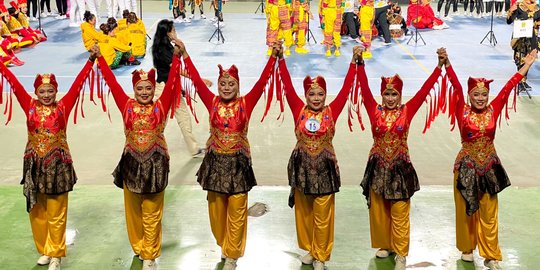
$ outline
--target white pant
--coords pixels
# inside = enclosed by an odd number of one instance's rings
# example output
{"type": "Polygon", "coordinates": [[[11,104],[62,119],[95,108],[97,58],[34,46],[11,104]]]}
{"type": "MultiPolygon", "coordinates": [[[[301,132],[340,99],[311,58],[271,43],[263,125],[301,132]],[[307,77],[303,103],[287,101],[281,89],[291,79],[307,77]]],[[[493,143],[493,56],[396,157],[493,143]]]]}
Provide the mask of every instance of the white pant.
{"type": "Polygon", "coordinates": [[[70,21],[73,23],[78,23],[82,22],[82,18],[84,17],[85,7],[85,1],[83,0],[70,0],[70,21]]]}
{"type": "Polygon", "coordinates": [[[86,0],[86,4],[88,8],[88,9],[92,14],[96,16],[96,25],[99,25],[99,1],[102,1],[100,0],[86,0]]]}
{"type": "MultiPolygon", "coordinates": [[[[177,123],[180,128],[186,144],[187,148],[191,155],[197,154],[198,150],[198,145],[196,140],[192,132],[191,116],[184,97],[181,97],[180,107],[175,109],[175,113],[174,113],[177,123]]],[[[155,99],[159,98],[163,91],[165,85],[164,81],[156,84],[155,91],[155,99]]]]}
{"type": "Polygon", "coordinates": [[[134,12],[137,13],[137,0],[125,0],[126,10],[127,8],[130,12],[134,12]]]}

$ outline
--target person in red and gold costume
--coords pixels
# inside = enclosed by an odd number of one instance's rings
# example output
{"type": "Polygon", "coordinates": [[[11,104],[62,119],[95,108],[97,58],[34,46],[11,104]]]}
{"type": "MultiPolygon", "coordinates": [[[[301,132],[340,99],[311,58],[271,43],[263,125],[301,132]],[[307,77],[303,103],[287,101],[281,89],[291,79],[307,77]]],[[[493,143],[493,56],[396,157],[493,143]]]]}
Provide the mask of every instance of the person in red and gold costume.
{"type": "Polygon", "coordinates": [[[325,262],[329,261],[334,243],[335,193],[339,191],[341,185],[340,176],[337,160],[332,141],[335,133],[335,124],[346,103],[354,84],[356,73],[356,61],[361,58],[362,51],[358,45],[353,51],[353,56],[343,85],[337,96],[329,105],[325,104],[327,90],[325,79],[320,76],[314,77],[306,76],[303,82],[306,104],[297,95],[293,85],[284,59],[280,53],[279,69],[283,84],[286,98],[294,118],[297,143],[290,157],[287,170],[291,194],[289,200],[289,206],[294,207],[298,245],[301,249],[309,252],[300,259],[303,264],[312,264],[315,270],[324,270],[325,262]]]}
{"type": "MultiPolygon", "coordinates": [[[[247,137],[249,121],[253,110],[261,96],[274,70],[277,50],[275,48],[260,77],[253,87],[251,91],[244,96],[240,96],[238,69],[233,64],[228,70],[219,65],[218,90],[218,95],[213,94],[202,79],[182,43],[181,48],[187,72],[193,83],[195,89],[208,111],[210,120],[210,136],[207,142],[207,152],[197,173],[197,181],[207,193],[208,207],[211,229],[217,243],[221,248],[222,256],[225,260],[223,270],[231,270],[236,269],[237,260],[244,255],[246,242],[248,209],[248,192],[257,184],[252,166],[249,141],[247,137]]],[[[186,96],[186,100],[190,100],[190,97],[186,96]]]]}
{"type": "Polygon", "coordinates": [[[30,26],[28,18],[26,15],[27,11],[27,1],[25,0],[18,0],[18,2],[12,1],[10,3],[11,7],[15,9],[15,11],[13,11],[12,17],[16,18],[17,20],[21,25],[24,29],[26,31],[30,33],[34,38],[36,40],[39,42],[48,40],[47,39],[44,35],[43,35],[41,31],[36,29],[32,29],[30,26]]]}
{"type": "Polygon", "coordinates": [[[423,29],[428,28],[438,30],[445,29],[449,26],[442,20],[436,17],[430,4],[429,0],[422,0],[419,3],[418,0],[411,0],[407,9],[407,19],[406,24],[409,26],[413,26],[418,29],[423,29]]]}
{"type": "Polygon", "coordinates": [[[0,4],[0,15],[5,24],[6,24],[7,28],[11,33],[12,37],[18,39],[18,47],[22,48],[23,47],[28,47],[28,46],[32,47],[37,43],[36,39],[32,34],[25,30],[16,18],[11,16],[11,14],[16,14],[14,13],[19,11],[11,7],[11,12],[9,12],[7,8],[2,4],[0,4]]]}
{"type": "MultiPolygon", "coordinates": [[[[426,99],[441,73],[441,68],[444,62],[443,49],[437,51],[439,58],[438,65],[414,97],[404,104],[401,103],[403,83],[398,74],[391,77],[382,77],[381,88],[382,104],[377,104],[369,87],[364,65],[360,66],[359,78],[362,100],[369,117],[374,144],[370,152],[364,176],[361,184],[369,209],[371,244],[373,248],[378,248],[376,257],[381,258],[388,257],[390,252],[395,252],[395,270],[404,270],[406,266],[406,257],[409,251],[410,231],[410,199],[419,188],[418,177],[410,159],[407,141],[410,124],[414,116],[426,99]]],[[[435,103],[430,110],[424,131],[427,129],[437,114],[441,100],[434,99],[435,103]]],[[[439,95],[444,97],[444,93],[439,95]]]]}
{"type": "MultiPolygon", "coordinates": [[[[20,66],[24,64],[24,62],[15,56],[15,54],[13,50],[12,49],[12,45],[9,39],[4,38],[0,36],[0,55],[2,63],[7,66],[7,65],[12,64],[18,66],[20,66]]],[[[0,23],[0,32],[3,32],[3,28],[2,28],[4,24],[0,23]]]]}
{"type": "MultiPolygon", "coordinates": [[[[37,99],[32,98],[12,72],[3,65],[0,65],[0,73],[10,86],[27,118],[28,140],[24,154],[23,163],[23,177],[21,182],[26,200],[34,241],[38,252],[41,256],[36,263],[40,265],[49,265],[49,270],[60,270],[61,257],[66,257],[66,232],[68,204],[68,193],[72,191],[77,179],[67,140],[67,125],[70,114],[79,100],[79,94],[86,80],[91,74],[94,61],[97,55],[97,48],[95,48],[83,68],[78,75],[65,96],[57,101],[58,85],[54,74],[38,74],[34,82],[35,94],[37,99]]],[[[10,104],[8,120],[12,117],[10,104]]]]}
{"type": "MultiPolygon", "coordinates": [[[[448,59],[444,65],[454,90],[450,92],[449,111],[452,125],[457,124],[460,132],[462,147],[456,158],[454,166],[454,196],[456,215],[456,246],[462,253],[461,260],[474,263],[473,252],[478,245],[480,256],[485,259],[484,265],[490,269],[495,270],[502,269],[497,261],[502,261],[502,256],[498,241],[498,193],[510,185],[510,182],[495,149],[494,142],[497,123],[500,119],[509,98],[536,59],[537,51],[533,50],[524,59],[523,66],[510,79],[492,101],[488,103],[491,79],[468,77],[468,99],[470,104],[466,103],[462,87],[454,70],[448,59]]],[[[506,111],[505,119],[508,119],[508,111],[506,111]]]]}
{"type": "Polygon", "coordinates": [[[161,255],[161,240],[163,209],[165,188],[168,184],[169,164],[169,158],[168,147],[163,133],[167,122],[168,112],[174,107],[179,96],[179,89],[173,86],[178,83],[178,73],[180,65],[178,49],[176,49],[173,58],[168,81],[162,94],[155,102],[153,101],[156,82],[155,68],[147,72],[140,70],[136,70],[131,74],[135,99],[130,98],[124,91],[116,79],[104,57],[100,55],[98,59],[98,64],[102,71],[105,80],[111,91],[116,104],[122,115],[126,139],[123,153],[120,161],[113,173],[115,186],[123,189],[128,237],[134,252],[143,262],[143,270],[150,270],[157,269],[156,259],[161,255]]]}

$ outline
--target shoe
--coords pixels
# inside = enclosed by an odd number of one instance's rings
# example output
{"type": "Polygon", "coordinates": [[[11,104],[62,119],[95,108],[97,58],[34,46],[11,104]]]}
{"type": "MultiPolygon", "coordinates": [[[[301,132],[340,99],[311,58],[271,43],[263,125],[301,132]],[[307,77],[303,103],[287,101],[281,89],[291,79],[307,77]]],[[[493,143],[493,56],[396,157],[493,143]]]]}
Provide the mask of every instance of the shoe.
{"type": "Polygon", "coordinates": [[[385,42],[384,41],[383,46],[390,46],[391,44],[391,42],[385,42]]]}
{"type": "Polygon", "coordinates": [[[305,48],[301,47],[297,47],[296,49],[295,47],[295,52],[299,54],[305,54],[309,53],[309,50],[305,48]]]}
{"type": "Polygon", "coordinates": [[[200,17],[202,19],[206,19],[207,17],[203,14],[201,14],[200,17]]]}
{"type": "Polygon", "coordinates": [[[358,38],[355,38],[354,41],[357,41],[355,42],[362,44],[360,43],[364,43],[360,40],[359,36],[358,38]]]}
{"type": "Polygon", "coordinates": [[[214,17],[209,20],[212,22],[217,22],[218,18],[216,17],[214,17]]]}
{"type": "MultiPolygon", "coordinates": [[[[49,256],[43,255],[37,260],[37,264],[42,266],[44,265],[48,265],[51,261],[51,257],[49,256]]],[[[17,60],[15,60],[16,58],[15,58],[11,61],[16,65],[18,64],[14,62],[17,60]]]]}
{"type": "Polygon", "coordinates": [[[371,59],[373,57],[371,51],[365,51],[363,52],[362,53],[362,58],[365,59],[371,59]]]}
{"type": "Polygon", "coordinates": [[[333,55],[332,54],[330,50],[326,50],[325,55],[325,56],[329,57],[333,55]]]}
{"type": "Polygon", "coordinates": [[[462,253],[461,258],[464,262],[474,262],[474,260],[473,253],[471,252],[469,253],[462,253]]]}
{"type": "Polygon", "coordinates": [[[183,23],[184,21],[182,18],[178,17],[174,19],[174,22],[177,23],[183,23]]]}
{"type": "Polygon", "coordinates": [[[195,15],[193,14],[192,14],[189,16],[189,19],[192,19],[190,20],[194,19],[195,15]]]}
{"type": "Polygon", "coordinates": [[[196,153],[193,155],[191,156],[194,158],[200,158],[204,157],[206,153],[206,149],[204,148],[199,148],[197,152],[198,153],[196,153]]]}
{"type": "Polygon", "coordinates": [[[225,258],[225,260],[224,265],[222,269],[225,270],[235,270],[237,265],[237,263],[236,265],[237,259],[227,258],[225,258]]]}
{"type": "Polygon", "coordinates": [[[390,252],[387,250],[383,249],[379,249],[376,253],[376,257],[379,258],[385,258],[389,256],[390,252]]]}
{"type": "Polygon", "coordinates": [[[440,12],[436,12],[436,17],[440,17],[440,12]]]}
{"type": "Polygon", "coordinates": [[[406,270],[406,257],[398,255],[396,255],[394,259],[395,261],[395,265],[394,270],[406,270]]]}
{"type": "Polygon", "coordinates": [[[46,18],[48,16],[46,12],[42,12],[40,16],[43,18],[46,18]]]}
{"type": "Polygon", "coordinates": [[[143,261],[143,265],[142,270],[156,270],[157,268],[157,262],[156,264],[155,259],[151,259],[153,260],[145,260],[143,261]]]}
{"type": "Polygon", "coordinates": [[[309,265],[313,264],[314,260],[313,256],[309,253],[307,253],[307,254],[303,256],[300,260],[301,260],[302,264],[309,265]]]}
{"type": "Polygon", "coordinates": [[[339,57],[341,55],[339,49],[336,49],[334,52],[334,56],[339,57]]]}
{"type": "Polygon", "coordinates": [[[61,259],[59,258],[51,258],[49,265],[48,270],[60,270],[61,268],[61,259]]]}
{"type": "Polygon", "coordinates": [[[491,270],[502,270],[501,266],[499,265],[497,260],[490,260],[486,259],[484,262],[484,265],[491,270]]]}
{"type": "Polygon", "coordinates": [[[185,23],[191,23],[191,19],[186,17],[184,20],[185,23]]]}
{"type": "Polygon", "coordinates": [[[441,20],[446,21],[452,21],[453,19],[453,18],[449,16],[446,16],[441,20]]]}
{"type": "Polygon", "coordinates": [[[286,48],[288,49],[285,49],[284,53],[286,56],[290,56],[291,52],[290,53],[290,49],[286,48]]]}
{"type": "Polygon", "coordinates": [[[324,262],[323,262],[316,260],[313,263],[313,269],[316,270],[323,270],[325,269],[325,265],[324,262]]]}
{"type": "Polygon", "coordinates": [[[31,17],[29,20],[33,22],[39,21],[38,20],[38,19],[34,17],[31,17]]]}

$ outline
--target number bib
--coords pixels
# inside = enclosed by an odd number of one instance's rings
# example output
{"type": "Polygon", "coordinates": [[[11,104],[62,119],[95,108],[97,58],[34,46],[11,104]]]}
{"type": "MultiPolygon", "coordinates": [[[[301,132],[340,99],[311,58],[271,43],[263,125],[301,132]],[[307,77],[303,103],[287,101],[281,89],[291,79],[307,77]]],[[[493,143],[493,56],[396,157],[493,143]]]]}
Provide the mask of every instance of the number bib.
{"type": "Polygon", "coordinates": [[[305,123],[305,128],[310,132],[314,133],[318,131],[320,129],[321,125],[321,124],[317,119],[313,118],[309,118],[305,123]]]}

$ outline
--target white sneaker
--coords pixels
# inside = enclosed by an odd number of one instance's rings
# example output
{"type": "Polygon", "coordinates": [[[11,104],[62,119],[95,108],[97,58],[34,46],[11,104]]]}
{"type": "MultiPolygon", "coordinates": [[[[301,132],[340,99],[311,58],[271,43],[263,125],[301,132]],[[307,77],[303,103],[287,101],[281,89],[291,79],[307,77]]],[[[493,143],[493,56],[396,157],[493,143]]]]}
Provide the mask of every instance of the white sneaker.
{"type": "Polygon", "coordinates": [[[46,12],[42,12],[41,15],[42,18],[44,18],[48,16],[46,12]]]}
{"type": "Polygon", "coordinates": [[[61,266],[61,259],[59,258],[51,258],[49,265],[48,270],[59,270],[61,269],[60,264],[61,266]]]}
{"type": "Polygon", "coordinates": [[[462,253],[461,257],[461,261],[462,260],[466,262],[474,262],[474,259],[472,251],[471,253],[462,253]]]}
{"type": "Polygon", "coordinates": [[[145,260],[143,261],[143,265],[142,270],[156,270],[157,268],[157,264],[154,259],[152,260],[145,260]]]}
{"type": "Polygon", "coordinates": [[[325,269],[325,265],[324,262],[323,262],[316,260],[313,263],[313,269],[316,270],[323,270],[325,269]]]}
{"type": "Polygon", "coordinates": [[[222,269],[225,270],[235,270],[237,265],[237,263],[236,265],[237,259],[227,258],[225,258],[225,260],[224,265],[222,269]]]}
{"type": "Polygon", "coordinates": [[[400,256],[401,255],[396,255],[394,259],[395,261],[395,265],[394,270],[406,270],[406,257],[400,256]]]}
{"type": "Polygon", "coordinates": [[[212,22],[217,22],[218,18],[216,17],[214,17],[209,20],[212,22]]]}
{"type": "Polygon", "coordinates": [[[203,14],[201,14],[200,17],[202,19],[206,19],[207,17],[203,14]]]}
{"type": "Polygon", "coordinates": [[[50,262],[51,261],[51,257],[49,256],[43,255],[37,260],[37,264],[40,265],[48,265],[50,262]]]}
{"type": "Polygon", "coordinates": [[[184,20],[185,23],[191,23],[191,19],[186,17],[184,20]]]}
{"type": "Polygon", "coordinates": [[[383,249],[379,249],[376,253],[376,257],[379,258],[385,258],[389,256],[390,252],[387,250],[383,249]]]}
{"type": "Polygon", "coordinates": [[[29,20],[33,22],[39,21],[38,20],[38,19],[34,17],[31,17],[29,20]]]}
{"type": "Polygon", "coordinates": [[[313,256],[309,253],[307,253],[307,254],[303,256],[300,260],[301,260],[302,264],[308,265],[313,264],[314,260],[313,256]]]}
{"type": "Polygon", "coordinates": [[[174,22],[177,23],[183,23],[184,21],[182,18],[178,17],[175,19],[174,18],[174,22]]]}
{"type": "Polygon", "coordinates": [[[486,259],[483,264],[491,270],[502,270],[501,266],[499,265],[497,260],[488,260],[486,259]]]}
{"type": "Polygon", "coordinates": [[[194,19],[195,15],[193,14],[192,13],[189,17],[189,19],[194,19]]]}
{"type": "Polygon", "coordinates": [[[436,15],[436,17],[440,17],[440,12],[437,12],[436,15]]]}

